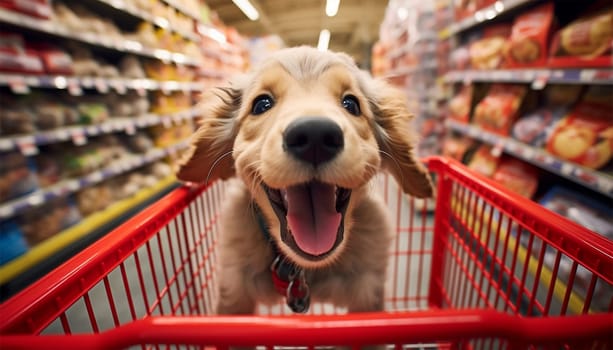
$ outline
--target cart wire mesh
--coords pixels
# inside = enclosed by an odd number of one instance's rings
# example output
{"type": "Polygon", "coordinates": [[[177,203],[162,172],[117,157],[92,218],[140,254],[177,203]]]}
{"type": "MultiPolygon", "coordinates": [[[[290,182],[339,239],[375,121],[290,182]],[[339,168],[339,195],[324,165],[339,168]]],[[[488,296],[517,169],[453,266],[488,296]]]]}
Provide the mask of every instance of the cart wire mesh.
{"type": "Polygon", "coordinates": [[[0,305],[0,343],[3,348],[61,348],[66,349],[147,348],[191,348],[241,346],[299,346],[308,348],[343,345],[359,348],[365,345],[384,344],[398,348],[508,349],[573,348],[608,349],[613,346],[613,243],[606,239],[498,186],[454,161],[441,158],[431,158],[426,161],[437,181],[437,200],[419,200],[403,195],[389,175],[380,177],[375,190],[382,192],[396,227],[386,289],[385,312],[354,314],[328,304],[315,303],[307,316],[292,315],[284,305],[260,306],[255,316],[213,316],[217,281],[221,278],[216,271],[216,245],[220,231],[219,210],[224,199],[224,183],[178,189],[134,217],[20,293],[0,305]]]}

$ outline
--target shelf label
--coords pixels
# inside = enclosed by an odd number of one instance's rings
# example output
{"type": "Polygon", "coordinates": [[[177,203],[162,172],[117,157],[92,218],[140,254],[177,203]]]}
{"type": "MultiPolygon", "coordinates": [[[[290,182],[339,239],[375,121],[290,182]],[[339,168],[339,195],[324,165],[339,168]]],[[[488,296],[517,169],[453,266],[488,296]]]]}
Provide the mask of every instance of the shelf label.
{"type": "Polygon", "coordinates": [[[94,84],[98,92],[102,93],[106,93],[109,91],[109,87],[107,81],[104,79],[100,78],[96,78],[94,82],[94,84]]]}
{"type": "Polygon", "coordinates": [[[128,135],[134,135],[136,132],[136,128],[134,123],[132,122],[128,122],[127,124],[126,122],[126,126],[125,130],[128,135]]]}
{"type": "Polygon", "coordinates": [[[87,144],[87,137],[84,130],[79,128],[78,129],[72,130],[71,133],[71,138],[74,144],[78,146],[81,146],[87,144]]]}
{"type": "Polygon", "coordinates": [[[3,205],[5,206],[0,206],[0,218],[5,218],[10,217],[14,215],[15,211],[14,207],[10,205],[3,205]]]}
{"type": "Polygon", "coordinates": [[[10,139],[0,138],[0,150],[9,150],[13,149],[14,145],[13,141],[10,139]]]}
{"type": "Polygon", "coordinates": [[[172,126],[172,119],[169,117],[162,117],[162,123],[165,128],[171,128],[172,126]]]}
{"type": "Polygon", "coordinates": [[[16,140],[16,143],[21,153],[25,156],[31,156],[36,155],[40,152],[36,144],[35,139],[33,136],[28,136],[26,137],[21,137],[16,140]]]}
{"type": "Polygon", "coordinates": [[[12,77],[9,81],[9,86],[12,92],[16,94],[29,94],[30,92],[30,88],[27,83],[23,77],[18,76],[16,77],[12,77]]]}
{"type": "Polygon", "coordinates": [[[540,74],[535,77],[530,87],[534,90],[540,90],[544,89],[547,84],[549,78],[548,75],[544,74],[540,74]]]}
{"type": "Polygon", "coordinates": [[[112,82],[113,89],[114,88],[117,92],[118,94],[122,95],[126,94],[127,90],[126,84],[122,81],[120,80],[116,80],[112,82]]]}
{"type": "Polygon", "coordinates": [[[596,70],[592,69],[582,69],[580,72],[579,76],[579,80],[583,82],[589,82],[593,81],[596,76],[596,70]]]}
{"type": "Polygon", "coordinates": [[[69,94],[73,96],[79,96],[83,95],[83,91],[79,82],[75,79],[69,79],[67,83],[68,83],[68,86],[67,86],[69,94]]]}

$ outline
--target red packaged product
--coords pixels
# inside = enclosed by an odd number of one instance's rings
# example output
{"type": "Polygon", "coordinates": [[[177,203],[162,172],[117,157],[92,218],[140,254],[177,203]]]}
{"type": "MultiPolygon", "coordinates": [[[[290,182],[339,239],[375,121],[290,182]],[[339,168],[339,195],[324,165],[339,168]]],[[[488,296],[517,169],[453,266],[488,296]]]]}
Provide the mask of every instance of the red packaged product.
{"type": "Polygon", "coordinates": [[[458,94],[451,99],[448,104],[449,115],[451,118],[464,123],[468,123],[470,115],[470,110],[473,93],[473,85],[464,85],[458,94]]]}
{"type": "Polygon", "coordinates": [[[607,67],[613,65],[612,42],[613,44],[613,7],[609,4],[606,9],[591,13],[580,18],[572,22],[557,32],[553,39],[550,51],[551,55],[549,62],[550,66],[569,67],[607,67]]]}
{"type": "Polygon", "coordinates": [[[546,3],[531,10],[517,17],[513,24],[511,35],[505,50],[505,65],[509,67],[534,66],[541,66],[546,65],[548,40],[554,18],[554,8],[553,3],[546,3]]]}
{"type": "Polygon", "coordinates": [[[474,154],[468,164],[469,168],[478,172],[487,177],[492,177],[494,173],[498,166],[500,158],[498,153],[497,155],[491,146],[487,145],[481,145],[474,154]]]}
{"type": "Polygon", "coordinates": [[[503,186],[520,195],[527,198],[531,198],[535,193],[538,185],[538,179],[539,171],[534,167],[518,159],[510,157],[503,157],[500,161],[497,168],[492,176],[493,180],[503,185],[503,186]]]}
{"type": "Polygon", "coordinates": [[[491,87],[486,97],[478,103],[475,109],[473,117],[473,123],[480,126],[484,130],[503,135],[508,135],[512,125],[517,118],[519,109],[527,91],[527,87],[523,85],[495,84],[491,87]]]}
{"type": "Polygon", "coordinates": [[[471,43],[469,47],[470,56],[472,67],[476,69],[496,69],[502,65],[504,58],[504,52],[506,44],[511,32],[511,25],[503,23],[491,26],[485,29],[482,38],[471,43]]]}
{"type": "Polygon", "coordinates": [[[557,124],[547,141],[546,147],[547,151],[559,157],[593,169],[597,169],[607,164],[613,156],[613,121],[611,114],[613,103],[610,99],[613,93],[612,89],[605,87],[593,87],[582,101],[578,104],[561,120],[557,124]]]}

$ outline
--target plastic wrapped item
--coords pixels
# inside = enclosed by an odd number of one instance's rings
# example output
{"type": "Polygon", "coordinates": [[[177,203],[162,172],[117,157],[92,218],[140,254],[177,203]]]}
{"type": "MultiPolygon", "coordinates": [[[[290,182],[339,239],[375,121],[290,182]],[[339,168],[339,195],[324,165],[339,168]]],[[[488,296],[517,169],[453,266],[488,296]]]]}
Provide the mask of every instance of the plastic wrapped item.
{"type": "Polygon", "coordinates": [[[511,26],[507,24],[498,24],[489,27],[484,30],[482,38],[471,43],[469,47],[470,56],[472,67],[476,69],[495,69],[501,66],[504,61],[504,53],[511,30],[511,26]]]}
{"type": "Polygon", "coordinates": [[[45,72],[48,74],[60,74],[69,75],[73,74],[73,64],[72,57],[64,50],[56,46],[46,43],[29,43],[27,46],[37,53],[43,63],[45,72]]]}
{"type": "Polygon", "coordinates": [[[475,108],[473,118],[473,123],[488,131],[503,135],[508,135],[512,125],[516,119],[523,100],[527,92],[527,87],[523,85],[501,84],[495,84],[491,86],[489,91],[485,98],[479,102],[475,108]]]}
{"type": "Polygon", "coordinates": [[[128,55],[121,59],[119,64],[120,74],[123,78],[140,79],[147,78],[143,67],[141,63],[137,57],[132,55],[128,55]]]}
{"type": "MultiPolygon", "coordinates": [[[[34,117],[31,110],[19,104],[13,103],[7,103],[0,108],[0,135],[25,134],[34,132],[36,128],[35,126],[34,117]]],[[[10,101],[9,97],[1,94],[0,98],[3,101],[10,101]]]]}
{"type": "Polygon", "coordinates": [[[568,110],[577,100],[584,86],[579,85],[549,85],[545,90],[545,101],[543,106],[520,117],[513,126],[512,131],[512,136],[517,139],[527,144],[537,147],[543,147],[547,139],[555,126],[560,119],[567,114],[568,110]]]}
{"type": "Polygon", "coordinates": [[[33,16],[44,19],[49,19],[52,15],[52,9],[50,5],[50,0],[4,0],[0,2],[0,8],[4,8],[13,11],[28,15],[33,16]]]}
{"type": "Polygon", "coordinates": [[[598,86],[592,86],[581,101],[562,119],[558,122],[547,140],[546,148],[550,153],[562,158],[590,168],[597,169],[607,164],[613,156],[613,125],[611,121],[611,112],[613,108],[613,102],[611,98],[613,91],[610,87],[598,86]]]}
{"type": "Polygon", "coordinates": [[[101,183],[101,184],[86,188],[78,192],[76,196],[77,205],[80,212],[83,216],[87,216],[99,211],[103,210],[111,204],[114,200],[113,192],[109,183],[101,183]]]}
{"type": "Polygon", "coordinates": [[[20,153],[16,152],[8,152],[6,153],[0,153],[0,202],[15,198],[27,194],[36,190],[39,186],[36,174],[36,165],[33,159],[24,156],[20,153]]]}
{"type": "Polygon", "coordinates": [[[582,16],[561,29],[556,34],[552,42],[550,65],[574,67],[581,66],[610,66],[612,61],[611,52],[613,37],[613,7],[609,2],[605,7],[588,13],[582,16]]]}
{"type": "Polygon", "coordinates": [[[505,65],[509,67],[534,66],[542,66],[546,64],[548,53],[549,37],[554,18],[554,8],[553,3],[549,2],[532,9],[531,9],[517,16],[514,21],[511,34],[505,50],[506,56],[505,65]]]}
{"type": "Polygon", "coordinates": [[[22,215],[19,220],[26,239],[30,246],[34,246],[79,222],[82,218],[73,200],[66,198],[60,198],[47,203],[40,207],[29,211],[22,215]]]}
{"type": "Polygon", "coordinates": [[[570,219],[585,227],[606,237],[613,240],[613,217],[611,216],[610,203],[609,204],[598,201],[584,194],[564,187],[557,186],[550,189],[543,197],[540,202],[544,207],[570,219]]]}
{"type": "Polygon", "coordinates": [[[539,171],[536,168],[522,161],[515,158],[505,156],[501,158],[497,168],[492,176],[493,180],[503,185],[503,186],[520,195],[527,198],[532,198],[534,195],[538,186],[539,171]]]}
{"type": "Polygon", "coordinates": [[[451,118],[464,123],[468,123],[470,118],[470,111],[473,95],[473,85],[468,84],[463,86],[458,94],[451,99],[448,104],[449,115],[451,118]]]}
{"type": "Polygon", "coordinates": [[[40,74],[44,72],[44,68],[43,63],[37,52],[26,47],[23,36],[20,34],[0,32],[0,71],[8,72],[40,74]]]}
{"type": "Polygon", "coordinates": [[[473,155],[468,163],[469,168],[478,172],[487,177],[492,177],[498,166],[500,159],[500,155],[497,154],[496,155],[491,146],[487,145],[481,145],[476,151],[473,155]]]}

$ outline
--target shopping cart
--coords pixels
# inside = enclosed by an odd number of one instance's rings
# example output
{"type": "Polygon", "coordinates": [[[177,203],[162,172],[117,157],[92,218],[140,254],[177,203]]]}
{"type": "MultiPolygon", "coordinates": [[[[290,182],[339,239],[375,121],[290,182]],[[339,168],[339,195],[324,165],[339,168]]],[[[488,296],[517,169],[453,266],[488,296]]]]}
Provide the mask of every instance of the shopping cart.
{"type": "Polygon", "coordinates": [[[613,242],[513,194],[451,160],[432,158],[426,162],[437,179],[437,203],[413,199],[401,194],[394,182],[385,176],[379,180],[380,189],[395,218],[397,231],[389,268],[385,313],[346,314],[344,310],[323,304],[312,305],[311,315],[291,316],[282,303],[272,307],[260,307],[258,316],[210,316],[216,299],[215,286],[220,277],[215,271],[219,208],[224,196],[224,184],[220,181],[208,187],[177,189],[0,306],[0,348],[104,349],[109,348],[194,348],[240,346],[297,346],[309,348],[342,345],[357,347],[367,344],[393,344],[398,348],[466,348],[473,349],[574,348],[611,349],[613,333],[613,242]]]}

